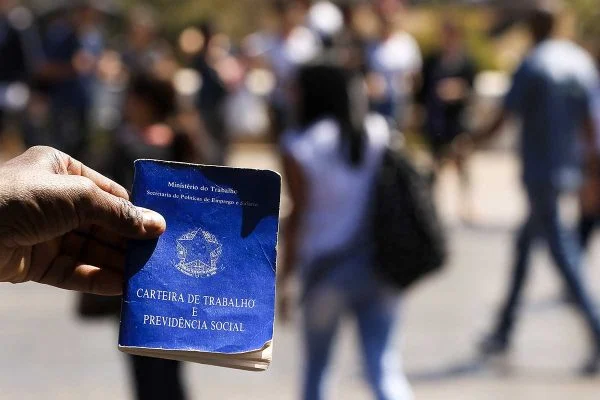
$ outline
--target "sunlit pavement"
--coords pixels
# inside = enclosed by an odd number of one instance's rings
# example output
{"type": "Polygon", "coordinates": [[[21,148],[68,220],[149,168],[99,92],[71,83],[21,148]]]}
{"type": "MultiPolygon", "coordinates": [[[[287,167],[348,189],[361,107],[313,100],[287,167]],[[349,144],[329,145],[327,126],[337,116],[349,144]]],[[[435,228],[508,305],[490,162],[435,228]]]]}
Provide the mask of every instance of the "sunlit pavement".
{"type": "MultiPolygon", "coordinates": [[[[511,352],[506,357],[482,363],[476,357],[475,344],[491,323],[493,314],[506,286],[511,258],[512,234],[524,211],[523,199],[518,187],[518,168],[513,158],[504,154],[487,153],[476,156],[470,165],[474,191],[476,222],[471,225],[462,224],[457,217],[458,187],[454,172],[450,170],[441,177],[438,190],[444,217],[448,222],[453,251],[451,263],[444,272],[407,294],[402,317],[402,342],[404,363],[418,399],[502,399],[529,400],[598,399],[600,395],[600,379],[580,379],[574,374],[588,351],[587,338],[577,314],[557,300],[561,292],[553,269],[545,252],[536,253],[529,287],[511,352]]],[[[2,284],[0,291],[0,399],[127,399],[130,395],[124,358],[116,349],[116,322],[88,323],[77,321],[74,315],[74,294],[32,285],[16,286],[2,284]]],[[[296,399],[299,387],[301,346],[296,324],[276,328],[274,363],[267,373],[251,373],[194,365],[186,366],[185,377],[193,399],[257,400],[296,399]]],[[[370,395],[361,378],[360,356],[356,349],[352,321],[348,321],[337,345],[332,367],[331,381],[332,399],[371,399],[370,395]]],[[[278,168],[278,162],[266,146],[240,146],[234,153],[232,164],[244,166],[278,168]]],[[[600,299],[600,264],[600,243],[596,243],[589,260],[588,277],[600,299]]]]}

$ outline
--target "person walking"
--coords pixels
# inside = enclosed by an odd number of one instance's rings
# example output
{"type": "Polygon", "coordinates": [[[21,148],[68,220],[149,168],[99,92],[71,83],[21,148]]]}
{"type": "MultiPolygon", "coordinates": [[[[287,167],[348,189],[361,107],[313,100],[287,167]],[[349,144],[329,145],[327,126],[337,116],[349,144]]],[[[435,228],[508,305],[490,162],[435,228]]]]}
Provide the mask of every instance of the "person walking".
{"type": "Polygon", "coordinates": [[[439,49],[425,59],[422,76],[422,83],[418,96],[418,100],[424,108],[426,115],[424,126],[424,131],[434,163],[431,179],[433,182],[446,161],[450,161],[455,164],[460,178],[461,195],[460,200],[461,208],[460,213],[463,220],[471,223],[473,215],[473,208],[469,176],[467,168],[467,160],[459,154],[454,154],[451,150],[451,144],[456,137],[466,131],[465,120],[467,108],[473,89],[476,72],[476,67],[466,47],[464,33],[459,25],[451,19],[447,19],[443,24],[441,34],[441,45],[439,49]]]}
{"type": "Polygon", "coordinates": [[[393,128],[403,131],[405,122],[404,118],[411,103],[416,81],[422,69],[422,58],[421,51],[417,42],[411,34],[401,28],[400,19],[407,10],[407,0],[373,0],[373,10],[379,21],[381,33],[378,39],[368,44],[365,49],[366,67],[369,72],[367,78],[371,106],[372,110],[386,117],[393,128]]]}
{"type": "Polygon", "coordinates": [[[374,246],[369,219],[371,191],[377,170],[390,136],[388,124],[383,117],[375,115],[366,116],[367,100],[358,88],[363,86],[358,82],[353,82],[341,68],[327,65],[303,66],[297,76],[295,106],[298,129],[285,132],[282,141],[285,170],[294,204],[287,226],[285,262],[279,272],[282,313],[286,316],[289,307],[288,292],[291,275],[296,266],[303,286],[302,303],[306,366],[304,371],[303,400],[318,400],[326,398],[326,374],[334,337],[345,314],[356,318],[364,355],[367,377],[378,400],[412,400],[410,387],[401,370],[400,357],[394,345],[395,331],[398,321],[399,294],[374,275],[374,246]]]}
{"type": "MultiPolygon", "coordinates": [[[[481,344],[481,350],[487,354],[502,353],[508,349],[515,321],[517,306],[521,296],[529,268],[529,257],[532,244],[538,236],[547,242],[554,262],[578,309],[584,317],[592,338],[593,351],[591,357],[582,370],[586,374],[597,373],[600,369],[600,321],[589,292],[579,272],[580,252],[578,242],[560,222],[558,207],[559,199],[563,194],[576,193],[582,181],[582,136],[586,141],[585,158],[593,169],[598,155],[594,135],[590,108],[591,92],[599,82],[592,58],[581,48],[570,41],[553,39],[552,35],[555,24],[555,11],[549,8],[537,7],[531,11],[528,23],[535,45],[520,66],[515,74],[512,86],[505,100],[503,110],[489,128],[473,135],[472,140],[475,145],[486,141],[499,131],[505,120],[514,115],[522,121],[521,139],[521,156],[523,172],[523,180],[529,205],[529,213],[517,237],[515,261],[511,285],[503,304],[495,329],[481,344]]],[[[458,147],[464,149],[466,140],[461,139],[458,147]]]]}

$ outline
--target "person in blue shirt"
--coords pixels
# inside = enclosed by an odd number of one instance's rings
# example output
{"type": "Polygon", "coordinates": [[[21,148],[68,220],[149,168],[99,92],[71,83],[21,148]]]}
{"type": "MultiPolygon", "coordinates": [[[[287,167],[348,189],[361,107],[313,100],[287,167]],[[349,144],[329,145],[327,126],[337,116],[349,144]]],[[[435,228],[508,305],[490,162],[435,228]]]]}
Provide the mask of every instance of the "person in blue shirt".
{"type": "MultiPolygon", "coordinates": [[[[595,168],[597,156],[591,113],[591,93],[599,81],[592,58],[582,49],[570,41],[552,39],[555,22],[555,11],[540,7],[532,11],[528,22],[535,44],[515,73],[512,86],[505,100],[503,110],[489,128],[471,136],[474,144],[486,141],[498,132],[506,119],[515,115],[522,123],[520,137],[522,169],[522,177],[529,204],[529,213],[517,237],[515,262],[512,281],[494,331],[482,342],[481,349],[486,354],[505,352],[509,347],[517,307],[527,276],[531,246],[536,238],[541,237],[547,242],[554,262],[578,309],[582,314],[591,333],[593,348],[592,356],[581,372],[588,374],[597,373],[600,369],[600,321],[594,307],[592,299],[579,273],[580,249],[576,238],[570,234],[560,221],[558,207],[559,197],[565,193],[576,193],[582,181],[582,167],[585,160],[590,168],[595,168]]],[[[464,149],[466,141],[460,138],[458,147],[464,149]]]]}
{"type": "Polygon", "coordinates": [[[81,73],[76,62],[82,51],[82,45],[78,36],[74,15],[69,10],[60,14],[50,21],[43,35],[43,47],[45,55],[45,60],[37,72],[37,79],[45,90],[49,100],[50,110],[50,120],[49,127],[51,135],[50,143],[55,147],[77,157],[81,155],[85,147],[88,130],[88,111],[92,101],[81,77],[81,73]]]}

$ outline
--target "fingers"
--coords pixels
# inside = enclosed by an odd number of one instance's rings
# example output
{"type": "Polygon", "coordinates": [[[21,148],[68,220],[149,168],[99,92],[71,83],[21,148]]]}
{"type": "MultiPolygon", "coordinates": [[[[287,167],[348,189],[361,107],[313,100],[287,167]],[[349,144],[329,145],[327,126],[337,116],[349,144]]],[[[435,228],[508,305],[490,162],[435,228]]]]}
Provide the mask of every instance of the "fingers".
{"type": "Polygon", "coordinates": [[[156,238],[166,230],[166,222],[162,216],[156,212],[135,206],[130,202],[122,198],[106,192],[89,179],[79,179],[73,182],[76,186],[75,195],[75,207],[79,220],[79,226],[94,224],[126,237],[136,239],[147,239],[156,238]]]}
{"type": "Polygon", "coordinates": [[[129,194],[125,188],[85,165],[79,161],[63,153],[68,158],[66,166],[66,170],[69,175],[75,175],[87,178],[104,191],[118,197],[129,200],[129,194]]]}
{"type": "Polygon", "coordinates": [[[113,270],[76,262],[73,258],[66,256],[60,256],[52,264],[48,273],[38,282],[63,289],[107,296],[116,296],[122,293],[123,278],[122,274],[113,270]]]}
{"type": "Polygon", "coordinates": [[[45,172],[51,172],[58,175],[75,175],[84,177],[90,180],[103,190],[116,196],[129,199],[128,193],[126,189],[65,153],[53,148],[44,146],[33,146],[20,156],[10,161],[17,163],[24,163],[30,166],[35,166],[39,169],[45,172]]]}

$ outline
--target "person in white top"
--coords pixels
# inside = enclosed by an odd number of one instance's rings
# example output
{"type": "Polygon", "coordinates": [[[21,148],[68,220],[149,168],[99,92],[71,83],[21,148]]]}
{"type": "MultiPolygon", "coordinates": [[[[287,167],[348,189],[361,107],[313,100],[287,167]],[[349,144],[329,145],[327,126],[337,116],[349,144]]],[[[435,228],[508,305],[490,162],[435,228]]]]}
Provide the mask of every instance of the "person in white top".
{"type": "Polygon", "coordinates": [[[275,76],[275,87],[270,96],[269,101],[273,117],[272,125],[275,135],[279,136],[289,125],[289,110],[290,106],[287,101],[287,92],[298,67],[315,59],[320,53],[322,49],[322,43],[319,37],[304,24],[306,9],[304,2],[289,0],[275,0],[272,4],[272,10],[279,23],[275,33],[257,32],[247,37],[245,41],[246,46],[253,57],[262,60],[275,76]]]}
{"type": "Polygon", "coordinates": [[[373,8],[380,21],[381,27],[381,38],[367,46],[366,53],[367,66],[370,73],[368,77],[372,110],[380,113],[390,120],[395,122],[398,127],[402,127],[402,117],[406,110],[406,105],[414,86],[414,82],[422,67],[422,57],[418,44],[412,35],[405,31],[397,29],[397,16],[401,13],[404,6],[404,0],[373,0],[373,8]]]}
{"type": "Polygon", "coordinates": [[[292,271],[298,268],[302,287],[302,304],[306,358],[302,399],[317,400],[325,398],[325,378],[333,339],[343,316],[348,315],[356,319],[364,352],[365,368],[373,392],[379,400],[412,400],[412,393],[400,366],[400,354],[394,347],[400,295],[374,274],[373,240],[370,221],[371,189],[385,149],[389,141],[389,129],[385,119],[377,115],[366,116],[366,100],[359,101],[360,96],[349,89],[353,81],[340,67],[321,65],[301,67],[296,84],[296,118],[299,125],[297,130],[286,132],[282,139],[285,169],[294,205],[294,209],[287,223],[285,260],[279,271],[280,309],[285,320],[288,308],[287,291],[292,271]],[[365,112],[358,111],[363,103],[365,112]]]}

